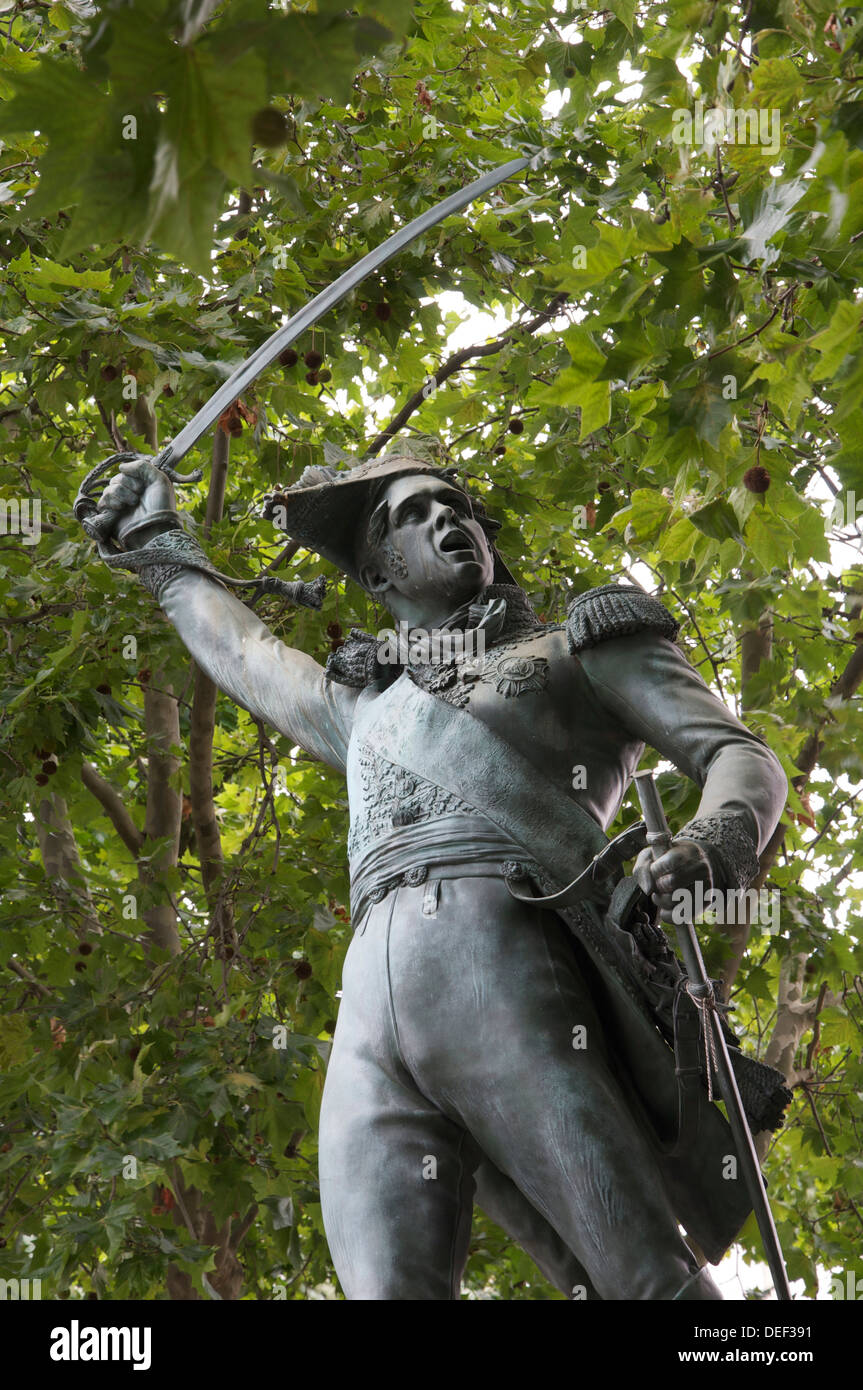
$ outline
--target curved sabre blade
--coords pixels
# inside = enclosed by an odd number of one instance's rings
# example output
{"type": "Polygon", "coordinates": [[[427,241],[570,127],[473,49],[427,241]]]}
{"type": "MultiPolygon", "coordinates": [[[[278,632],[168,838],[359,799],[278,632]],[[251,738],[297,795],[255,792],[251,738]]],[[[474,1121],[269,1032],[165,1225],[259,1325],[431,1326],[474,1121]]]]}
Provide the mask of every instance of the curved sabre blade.
{"type": "Polygon", "coordinates": [[[159,467],[175,466],[219,417],[279,354],[365,278],[385,263],[406,245],[449,215],[459,211],[476,198],[530,165],[537,156],[517,158],[484,175],[431,208],[397,231],[317,295],[285,324],[274,332],[218,389],[161,453],[156,461],[159,467]]]}

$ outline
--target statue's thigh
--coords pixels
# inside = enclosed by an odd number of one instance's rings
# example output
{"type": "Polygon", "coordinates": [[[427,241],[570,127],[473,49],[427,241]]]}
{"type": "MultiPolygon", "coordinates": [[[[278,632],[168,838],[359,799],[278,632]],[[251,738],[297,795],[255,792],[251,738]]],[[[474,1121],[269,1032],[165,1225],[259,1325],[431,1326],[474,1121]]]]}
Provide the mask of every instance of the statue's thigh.
{"type": "Polygon", "coordinates": [[[481,1149],[522,1191],[583,1263],[603,1297],[670,1297],[688,1276],[691,1266],[671,1209],[651,1144],[628,1105],[610,1063],[602,1026],[559,917],[512,900],[498,879],[442,881],[436,917],[413,923],[413,937],[393,932],[391,947],[393,996],[403,1059],[422,1089],[470,1132],[481,1149]]]}
{"type": "Polygon", "coordinates": [[[475,1167],[480,1159],[470,1135],[423,1095],[400,1061],[391,1015],[387,981],[387,934],[393,902],[377,907],[362,936],[353,938],[345,971],[345,990],[324,1089],[319,1130],[319,1174],[323,1218],[333,1263],[346,1296],[351,1299],[449,1299],[457,1297],[469,1241],[475,1167]]]}
{"type": "MultiPolygon", "coordinates": [[[[400,1057],[423,1090],[447,1109],[451,1095],[493,1098],[496,1080],[510,1076],[518,1095],[531,1088],[540,1058],[574,1078],[587,1062],[593,1070],[608,1057],[603,1030],[588,987],[580,973],[565,925],[558,916],[513,899],[500,878],[443,879],[437,886],[435,911],[423,911],[426,888],[400,889],[389,941],[389,971],[394,1026],[398,1031],[400,1057]]],[[[460,1107],[450,1107],[447,1112],[458,1119],[460,1107]]]]}

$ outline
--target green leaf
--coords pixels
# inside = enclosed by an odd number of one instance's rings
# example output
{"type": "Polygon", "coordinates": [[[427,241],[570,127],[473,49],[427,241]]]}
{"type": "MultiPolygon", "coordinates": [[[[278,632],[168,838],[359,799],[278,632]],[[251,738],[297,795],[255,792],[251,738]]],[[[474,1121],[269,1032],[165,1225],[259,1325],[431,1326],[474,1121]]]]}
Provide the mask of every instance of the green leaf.
{"type": "Polygon", "coordinates": [[[690,514],[690,520],[693,526],[712,539],[722,542],[731,539],[744,543],[737,517],[732,507],[724,499],[717,499],[690,514]]]}
{"type": "Polygon", "coordinates": [[[24,1062],[32,1056],[33,1050],[28,1022],[21,1014],[7,1014],[0,1017],[0,1066],[8,1068],[14,1067],[24,1062]]]}
{"type": "Polygon", "coordinates": [[[614,525],[614,529],[622,530],[624,526],[631,525],[641,541],[650,539],[666,521],[670,510],[670,503],[662,494],[651,489],[640,488],[634,491],[629,506],[617,512],[604,529],[614,525]]]}
{"type": "Polygon", "coordinates": [[[818,381],[834,375],[848,353],[852,351],[859,341],[860,322],[863,317],[863,303],[842,301],[835,308],[828,326],[812,336],[808,341],[821,355],[821,361],[814,375],[818,381]]]}
{"type": "Polygon", "coordinates": [[[581,414],[579,437],[579,443],[595,431],[608,424],[610,417],[610,390],[608,382],[595,382],[584,384],[579,394],[579,403],[581,414]]]}
{"type": "Polygon", "coordinates": [[[758,259],[769,265],[779,258],[779,250],[768,245],[787,224],[792,210],[804,195],[809,185],[803,178],[772,181],[758,198],[753,216],[742,232],[744,251],[743,259],[748,263],[758,259]]]}
{"type": "Polygon", "coordinates": [[[661,556],[665,560],[675,564],[687,561],[692,555],[697,539],[697,531],[690,518],[686,518],[678,521],[664,532],[661,538],[659,546],[661,556]]]}
{"type": "Polygon", "coordinates": [[[107,270],[87,270],[77,271],[71,267],[45,258],[37,258],[31,261],[29,251],[25,255],[29,264],[24,263],[24,257],[19,257],[16,261],[10,262],[10,270],[26,272],[33,284],[53,284],[80,289],[108,290],[111,285],[111,273],[107,270]]]}
{"type": "Polygon", "coordinates": [[[260,1089],[262,1083],[258,1077],[248,1072],[232,1071],[227,1073],[225,1078],[227,1086],[242,1095],[250,1089],[260,1089]]]}
{"type": "Polygon", "coordinates": [[[769,113],[773,110],[792,111],[805,87],[804,77],[798,65],[786,58],[773,58],[759,63],[752,70],[752,89],[760,112],[769,113]]]}
{"type": "Polygon", "coordinates": [[[766,571],[787,569],[789,560],[787,538],[777,526],[775,520],[772,524],[763,507],[757,507],[751,514],[746,524],[745,533],[749,549],[766,571]]]}
{"type": "Polygon", "coordinates": [[[631,36],[634,32],[634,26],[637,4],[637,0],[609,0],[609,5],[614,14],[619,18],[631,36]]]}

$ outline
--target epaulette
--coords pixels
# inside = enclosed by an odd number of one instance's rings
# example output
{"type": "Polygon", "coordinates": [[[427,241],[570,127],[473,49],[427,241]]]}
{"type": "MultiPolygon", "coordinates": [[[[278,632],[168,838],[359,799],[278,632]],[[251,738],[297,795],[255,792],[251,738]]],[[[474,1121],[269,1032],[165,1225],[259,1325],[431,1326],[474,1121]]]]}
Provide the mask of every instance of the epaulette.
{"type": "Polygon", "coordinates": [[[610,584],[592,589],[578,596],[568,605],[566,626],[570,652],[575,653],[611,639],[644,630],[650,630],[673,641],[679,629],[679,624],[659,601],[639,588],[610,584]]]}

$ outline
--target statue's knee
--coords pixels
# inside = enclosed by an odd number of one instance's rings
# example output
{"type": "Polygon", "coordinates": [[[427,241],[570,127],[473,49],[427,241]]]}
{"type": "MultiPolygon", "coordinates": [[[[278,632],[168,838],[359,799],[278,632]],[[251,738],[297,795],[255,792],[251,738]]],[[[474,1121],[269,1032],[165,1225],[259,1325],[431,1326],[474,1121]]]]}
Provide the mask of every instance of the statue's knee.
{"type": "Polygon", "coordinates": [[[637,1262],[620,1282],[617,1292],[606,1296],[625,1301],[722,1301],[722,1296],[707,1267],[693,1268],[684,1258],[667,1257],[654,1259],[644,1258],[637,1262]]]}

